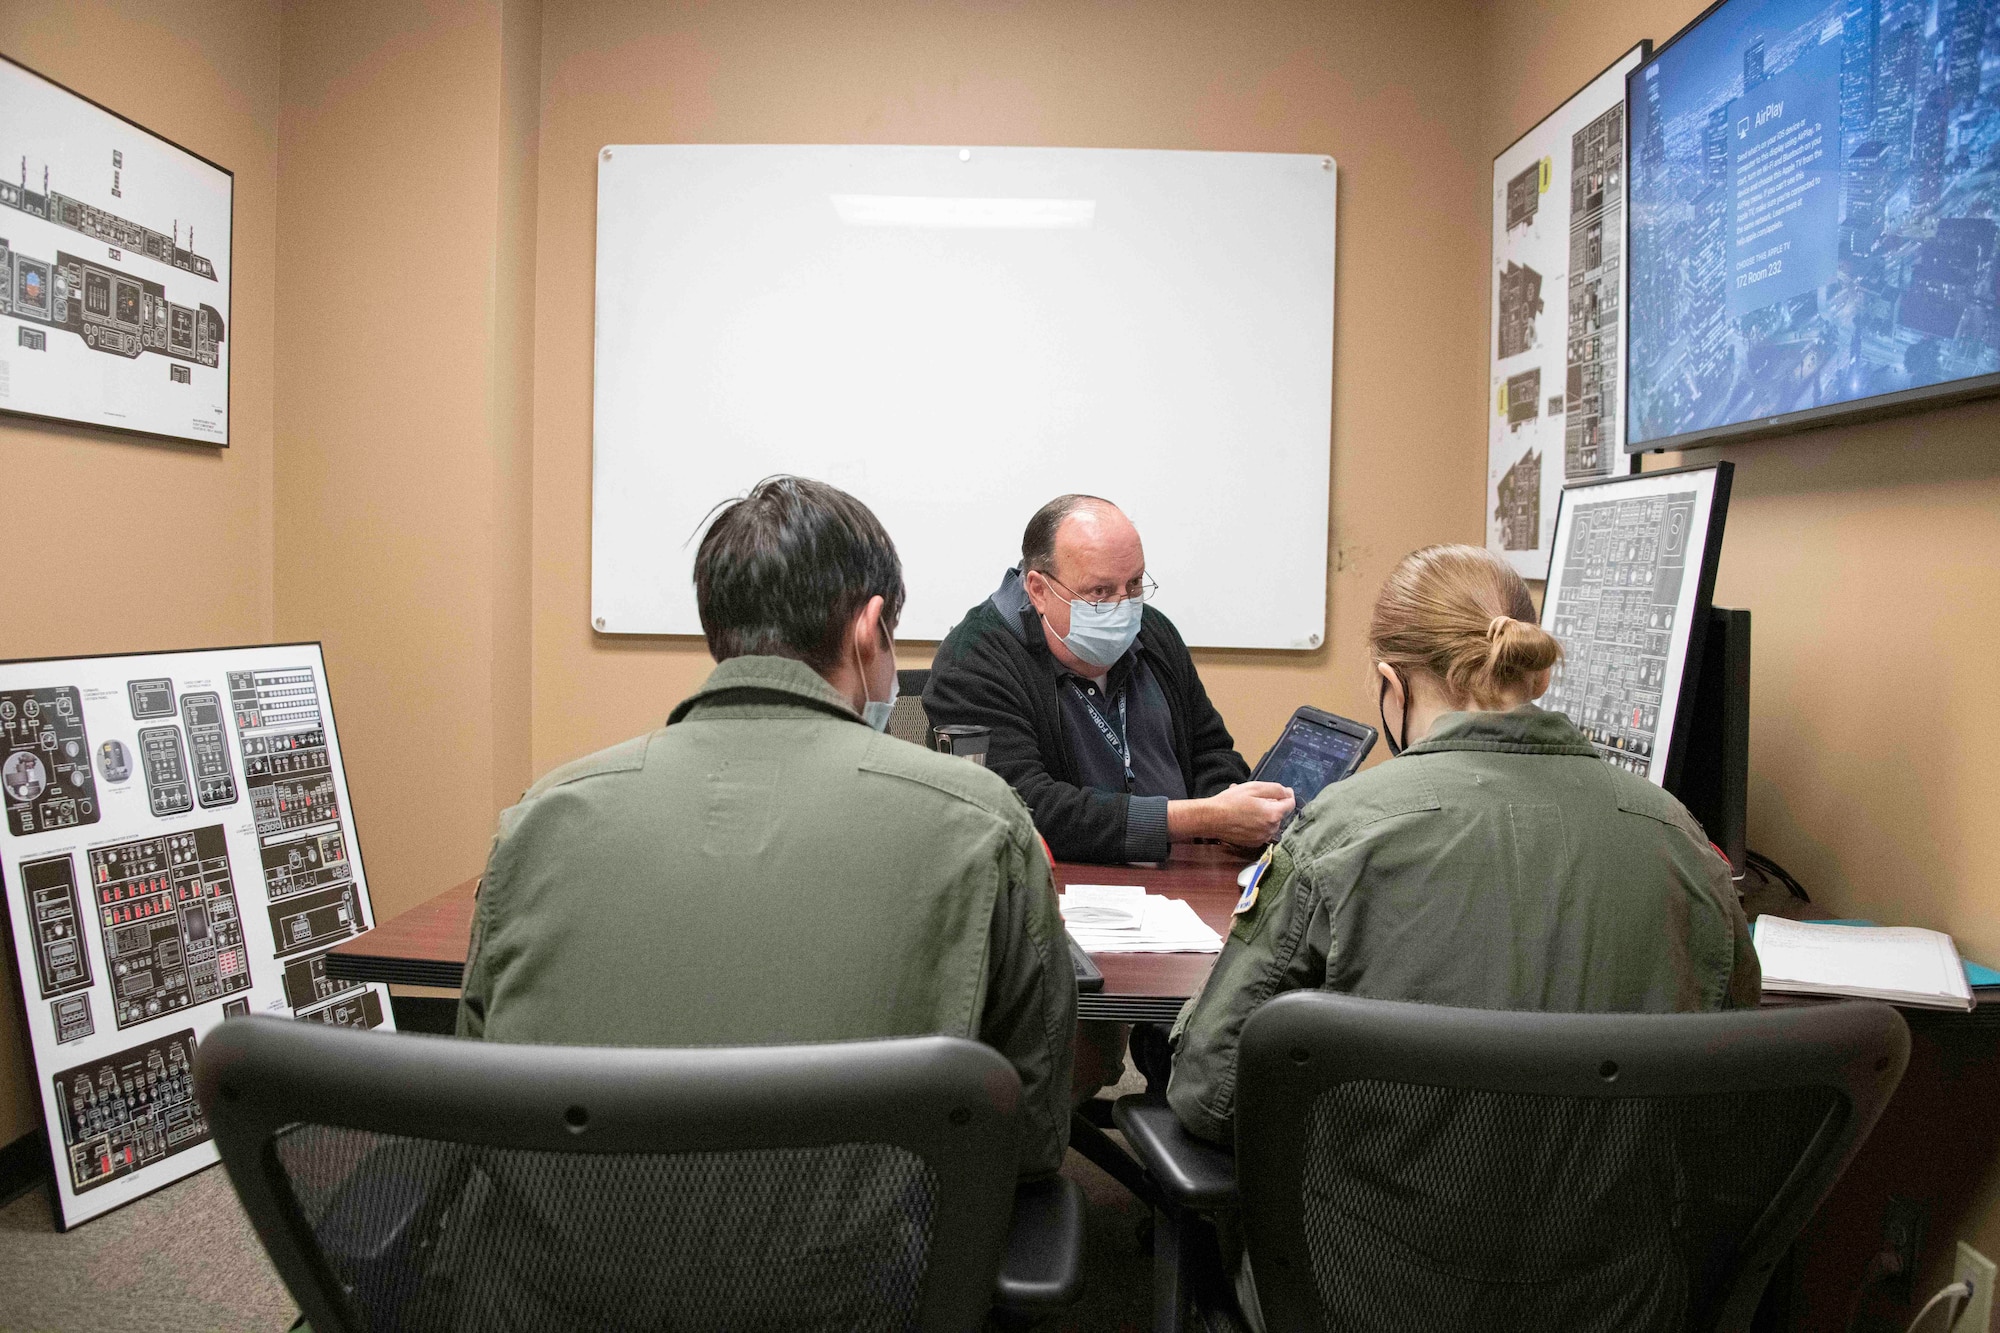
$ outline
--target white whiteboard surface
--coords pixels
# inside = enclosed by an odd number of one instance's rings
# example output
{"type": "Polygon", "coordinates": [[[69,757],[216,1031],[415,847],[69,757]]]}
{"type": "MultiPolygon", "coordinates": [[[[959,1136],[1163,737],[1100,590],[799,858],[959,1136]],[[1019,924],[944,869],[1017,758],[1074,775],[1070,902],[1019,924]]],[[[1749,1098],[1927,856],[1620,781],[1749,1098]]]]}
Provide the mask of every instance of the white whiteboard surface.
{"type": "Polygon", "coordinates": [[[591,617],[601,633],[698,634],[690,538],[712,506],[776,472],[813,476],[852,492],[876,510],[900,550],[910,594],[897,637],[938,640],[1018,562],[1021,531],[1035,508],[1062,492],[1093,492],[1119,502],[1139,527],[1164,610],[1196,646],[1317,648],[1325,634],[1337,169],[1319,155],[1130,150],[841,146],[612,145],[599,153],[591,617]]]}

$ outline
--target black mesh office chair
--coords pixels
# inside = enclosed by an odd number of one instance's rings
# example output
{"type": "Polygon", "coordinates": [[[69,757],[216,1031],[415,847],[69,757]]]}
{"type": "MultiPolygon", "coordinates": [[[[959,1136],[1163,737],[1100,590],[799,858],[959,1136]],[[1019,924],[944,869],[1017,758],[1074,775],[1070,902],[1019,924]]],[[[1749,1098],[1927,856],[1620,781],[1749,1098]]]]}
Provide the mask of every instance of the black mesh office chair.
{"type": "Polygon", "coordinates": [[[648,1049],[527,1046],[369,1033],[264,1017],[225,1021],[198,1050],[196,1087],[233,1185],[282,1278],[317,1333],[446,1329],[974,1329],[998,1295],[1004,1312],[1029,1317],[1080,1295],[1081,1197],[1062,1179],[1015,1189],[1017,1075],[994,1051],[973,1042],[941,1037],[767,1048],[648,1049]]]}
{"type": "Polygon", "coordinates": [[[931,745],[927,712],[922,703],[922,696],[931,676],[930,668],[898,670],[898,699],[892,711],[887,731],[892,735],[928,749],[931,745]]]}
{"type": "Polygon", "coordinates": [[[1117,1107],[1118,1122],[1165,1197],[1156,1231],[1156,1327],[1179,1328],[1187,1266],[1202,1252],[1188,1216],[1236,1209],[1268,1330],[1716,1330],[1746,1330],[1772,1269],[1844,1170],[1899,1081],[1908,1055],[1908,1028],[1885,1004],[1843,1003],[1697,1015],[1554,1014],[1469,1010],[1368,1000],[1329,992],[1295,992],[1266,1003],[1245,1024],[1240,1057],[1235,1157],[1186,1135],[1163,1103],[1127,1097],[1117,1107]]]}

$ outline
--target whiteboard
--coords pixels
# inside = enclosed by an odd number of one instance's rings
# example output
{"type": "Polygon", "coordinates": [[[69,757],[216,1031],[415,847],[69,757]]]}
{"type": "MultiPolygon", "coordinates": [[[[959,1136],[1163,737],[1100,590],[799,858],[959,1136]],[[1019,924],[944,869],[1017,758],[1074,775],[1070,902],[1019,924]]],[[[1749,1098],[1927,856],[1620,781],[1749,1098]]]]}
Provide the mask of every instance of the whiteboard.
{"type": "Polygon", "coordinates": [[[610,145],[598,154],[591,623],[604,634],[699,634],[691,576],[696,531],[713,506],[776,472],[828,480],[871,505],[899,547],[909,591],[898,638],[938,640],[1018,562],[1022,528],[1039,505],[1064,492],[1098,493],[1120,504],[1139,526],[1162,608],[1196,646],[1316,648],[1325,636],[1337,169],[1321,155],[1132,150],[851,146],[610,145]]]}

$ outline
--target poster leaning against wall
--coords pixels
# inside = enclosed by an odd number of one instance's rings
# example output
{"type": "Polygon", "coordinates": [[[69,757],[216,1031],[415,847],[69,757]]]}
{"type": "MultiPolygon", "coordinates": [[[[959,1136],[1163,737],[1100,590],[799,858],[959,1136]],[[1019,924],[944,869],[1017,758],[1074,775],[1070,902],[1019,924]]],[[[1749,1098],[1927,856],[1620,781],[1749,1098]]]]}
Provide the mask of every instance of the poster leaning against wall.
{"type": "Polygon", "coordinates": [[[229,341],[233,173],[4,57],[0,57],[0,412],[225,447],[229,441],[229,341]]]}
{"type": "Polygon", "coordinates": [[[1650,54],[1650,42],[1640,42],[1494,159],[1487,507],[1487,543],[1527,579],[1546,578],[1558,497],[1565,481],[1621,474],[1631,469],[1622,449],[1625,279],[1625,78],[1650,54]]]}
{"type": "Polygon", "coordinates": [[[58,1226],[67,1229],[214,1163],[218,1155],[192,1085],[197,1046],[229,1016],[259,1014],[358,1028],[394,1028],[386,987],[329,977],[323,964],[327,949],[371,927],[373,915],[320,645],[295,644],[0,663],[0,895],[53,1169],[58,1226]]]}

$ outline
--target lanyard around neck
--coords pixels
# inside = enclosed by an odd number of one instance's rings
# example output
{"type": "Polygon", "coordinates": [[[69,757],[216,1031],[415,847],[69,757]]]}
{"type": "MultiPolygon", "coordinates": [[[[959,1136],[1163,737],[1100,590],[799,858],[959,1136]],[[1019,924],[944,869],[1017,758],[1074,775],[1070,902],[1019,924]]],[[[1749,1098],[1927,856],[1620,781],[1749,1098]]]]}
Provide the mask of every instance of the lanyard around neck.
{"type": "Polygon", "coordinates": [[[1066,678],[1066,683],[1086,709],[1106,743],[1122,763],[1128,787],[1134,779],[1129,742],[1127,711],[1128,693],[1121,691],[1118,701],[1118,731],[1114,733],[1109,723],[1073,678],[1066,678]]]}

